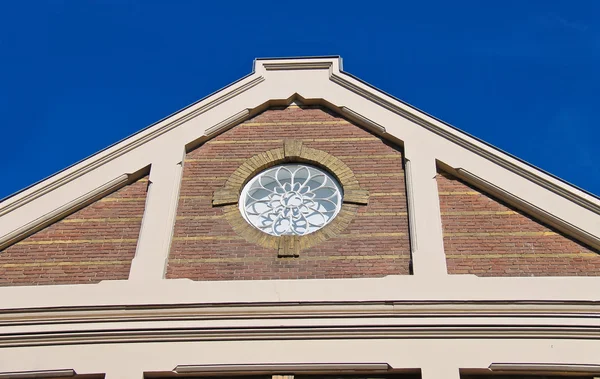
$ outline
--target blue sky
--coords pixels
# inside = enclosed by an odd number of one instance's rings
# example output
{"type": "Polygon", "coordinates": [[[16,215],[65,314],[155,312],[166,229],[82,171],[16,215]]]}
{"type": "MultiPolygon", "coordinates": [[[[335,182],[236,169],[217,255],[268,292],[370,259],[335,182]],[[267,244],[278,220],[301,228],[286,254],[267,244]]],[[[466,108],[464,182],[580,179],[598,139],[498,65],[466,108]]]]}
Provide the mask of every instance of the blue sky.
{"type": "Polygon", "coordinates": [[[465,131],[593,193],[600,196],[599,142],[600,66],[600,1],[500,1],[283,2],[125,1],[5,1],[0,4],[0,179],[1,199],[80,160],[249,73],[255,57],[326,55],[342,55],[346,71],[397,97],[465,131]]]}

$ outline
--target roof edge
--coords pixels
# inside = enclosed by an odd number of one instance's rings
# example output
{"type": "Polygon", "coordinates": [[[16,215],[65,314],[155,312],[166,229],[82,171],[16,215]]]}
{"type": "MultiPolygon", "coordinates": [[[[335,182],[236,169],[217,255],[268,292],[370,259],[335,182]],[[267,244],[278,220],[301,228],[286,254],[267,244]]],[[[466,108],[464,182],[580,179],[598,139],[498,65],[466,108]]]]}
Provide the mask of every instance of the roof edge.
{"type": "MultiPolygon", "coordinates": [[[[0,200],[0,215],[7,213],[21,204],[4,204],[9,200],[66,172],[86,162],[90,162],[80,170],[83,170],[96,160],[104,158],[99,156],[131,140],[130,144],[135,143],[136,137],[144,143],[145,136],[139,136],[162,124],[166,125],[179,124],[179,120],[211,104],[216,107],[220,98],[228,99],[236,95],[244,87],[250,88],[264,80],[261,71],[270,70],[298,70],[324,68],[325,64],[333,65],[330,77],[332,81],[364,96],[375,102],[445,138],[470,150],[571,201],[596,213],[600,213],[600,197],[496,147],[395,97],[349,73],[342,70],[342,58],[338,55],[321,56],[285,57],[273,58],[255,58],[252,72],[212,93],[182,108],[134,133],[79,161],[0,200]],[[355,85],[349,81],[355,81],[368,88],[360,89],[364,94],[350,87],[355,85]],[[452,130],[453,134],[430,122],[427,118],[452,130]],[[488,151],[477,146],[467,139],[483,145],[492,151],[488,151]],[[312,61],[318,65],[298,64],[298,61],[312,61]],[[525,166],[527,170],[509,161],[513,160],[525,166]],[[544,176],[563,184],[562,186],[550,181],[542,176],[544,176]],[[392,102],[399,102],[405,109],[397,106],[392,102]],[[283,61],[289,61],[289,65],[281,65],[283,61]],[[349,82],[348,86],[340,82],[349,82]],[[269,69],[269,61],[273,62],[269,69]]],[[[45,187],[52,187],[46,190],[42,187],[35,192],[40,194],[31,200],[55,188],[54,183],[48,183],[45,187]]]]}

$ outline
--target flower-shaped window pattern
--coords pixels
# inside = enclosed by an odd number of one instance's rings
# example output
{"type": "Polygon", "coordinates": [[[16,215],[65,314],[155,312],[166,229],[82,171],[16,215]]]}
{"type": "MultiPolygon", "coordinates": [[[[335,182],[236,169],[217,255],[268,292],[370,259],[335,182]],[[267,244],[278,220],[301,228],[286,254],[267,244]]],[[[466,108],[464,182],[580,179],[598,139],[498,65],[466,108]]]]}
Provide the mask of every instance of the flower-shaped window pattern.
{"type": "Polygon", "coordinates": [[[338,182],[329,174],[322,170],[312,166],[299,164],[285,164],[272,167],[258,174],[247,183],[242,191],[239,203],[240,210],[247,222],[264,232],[274,236],[289,235],[304,235],[317,231],[330,222],[339,212],[342,202],[342,190],[338,182]]]}

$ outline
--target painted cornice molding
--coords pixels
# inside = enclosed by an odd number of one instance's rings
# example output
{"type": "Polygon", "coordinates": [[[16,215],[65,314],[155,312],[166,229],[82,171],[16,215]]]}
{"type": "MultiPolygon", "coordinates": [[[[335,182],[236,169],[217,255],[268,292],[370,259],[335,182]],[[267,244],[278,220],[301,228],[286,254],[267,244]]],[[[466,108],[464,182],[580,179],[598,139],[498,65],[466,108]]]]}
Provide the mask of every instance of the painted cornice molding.
{"type": "Polygon", "coordinates": [[[343,72],[337,73],[333,72],[330,76],[331,81],[411,121],[464,148],[493,162],[579,205],[596,213],[600,213],[600,201],[582,193],[576,188],[565,183],[559,182],[555,179],[546,179],[548,175],[533,167],[525,165],[501,151],[474,139],[474,138],[459,130],[445,125],[413,107],[403,104],[387,95],[371,87],[366,89],[359,85],[351,78],[343,72]]]}
{"type": "MultiPolygon", "coordinates": [[[[600,213],[600,200],[585,194],[576,188],[552,178],[546,174],[511,157],[497,149],[489,146],[458,130],[454,129],[372,87],[363,84],[341,70],[341,58],[337,57],[259,60],[255,61],[255,73],[186,108],[143,130],[105,150],[63,171],[4,201],[0,206],[0,216],[8,213],[60,187],[148,142],[153,140],[182,124],[253,88],[266,80],[265,74],[269,71],[288,71],[328,69],[331,81],[354,93],[375,103],[483,157],[589,210],[600,213]]],[[[203,136],[210,138],[244,120],[250,114],[250,110],[244,109],[206,130],[203,136]]],[[[341,106],[342,113],[384,137],[401,138],[387,133],[385,128],[354,110],[341,106]]],[[[264,98],[264,103],[274,99],[264,98]]]]}
{"type": "Polygon", "coordinates": [[[253,305],[241,304],[217,307],[204,305],[184,306],[111,307],[105,306],[70,309],[58,308],[0,314],[0,347],[11,347],[97,343],[119,343],[173,341],[328,339],[370,338],[374,339],[403,338],[419,339],[424,338],[517,338],[522,339],[553,338],[600,339],[600,305],[593,303],[577,303],[565,304],[557,302],[515,304],[496,302],[475,302],[469,303],[448,301],[427,303],[411,302],[397,302],[366,305],[362,303],[330,304],[253,305]]]}
{"type": "MultiPolygon", "coordinates": [[[[212,109],[238,95],[256,86],[266,79],[262,76],[256,76],[250,80],[228,87],[207,98],[196,103],[148,127],[128,138],[78,163],[73,166],[46,179],[30,188],[7,199],[0,206],[0,216],[8,213],[54,190],[115,159],[140,146],[153,140],[184,123],[212,109]]],[[[219,130],[223,125],[217,124],[211,129],[219,130]]]]}
{"type": "MultiPolygon", "coordinates": [[[[489,146],[458,130],[454,129],[372,87],[363,84],[341,70],[341,57],[326,57],[324,58],[311,58],[260,60],[255,61],[255,73],[180,111],[64,171],[59,173],[4,201],[0,206],[0,216],[28,203],[45,194],[123,155],[137,147],[155,139],[182,124],[249,90],[266,80],[265,76],[259,74],[269,71],[286,71],[329,69],[330,80],[346,89],[363,97],[459,145],[589,210],[600,213],[600,201],[567,184],[550,177],[546,174],[511,157],[497,149],[489,146]]],[[[396,138],[402,137],[387,134],[384,127],[361,115],[360,113],[346,107],[341,107],[341,111],[348,117],[356,120],[376,133],[396,138]]],[[[249,110],[242,111],[207,129],[204,135],[209,138],[244,120],[249,114],[249,110]]],[[[267,102],[273,99],[263,99],[267,102]]]]}

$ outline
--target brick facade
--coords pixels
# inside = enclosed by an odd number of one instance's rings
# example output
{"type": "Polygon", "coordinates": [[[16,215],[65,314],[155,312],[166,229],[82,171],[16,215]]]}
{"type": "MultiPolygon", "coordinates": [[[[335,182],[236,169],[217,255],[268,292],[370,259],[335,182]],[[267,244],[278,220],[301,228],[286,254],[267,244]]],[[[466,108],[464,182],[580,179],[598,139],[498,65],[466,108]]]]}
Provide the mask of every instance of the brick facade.
{"type": "Polygon", "coordinates": [[[195,280],[235,280],[377,277],[396,274],[409,274],[410,252],[404,175],[401,151],[354,124],[321,108],[291,106],[285,109],[270,109],[222,134],[187,154],[185,162],[176,222],[166,278],[187,278],[195,280]],[[211,202],[214,191],[223,187],[232,173],[250,157],[268,150],[280,148],[285,139],[301,140],[304,146],[324,151],[342,160],[353,172],[361,187],[369,191],[369,205],[358,205],[356,217],[339,235],[301,252],[298,258],[277,258],[278,252],[251,242],[235,232],[225,217],[223,207],[214,207],[211,202]]]}
{"type": "Polygon", "coordinates": [[[131,262],[136,249],[145,203],[148,182],[147,178],[142,178],[87,206],[57,222],[12,245],[0,252],[0,286],[74,284],[97,283],[103,280],[128,279],[131,262]]]}
{"type": "Polygon", "coordinates": [[[437,177],[444,235],[444,243],[449,274],[474,274],[478,276],[512,277],[521,276],[600,276],[600,253],[573,240],[561,233],[448,174],[440,173],[437,177]]]}

